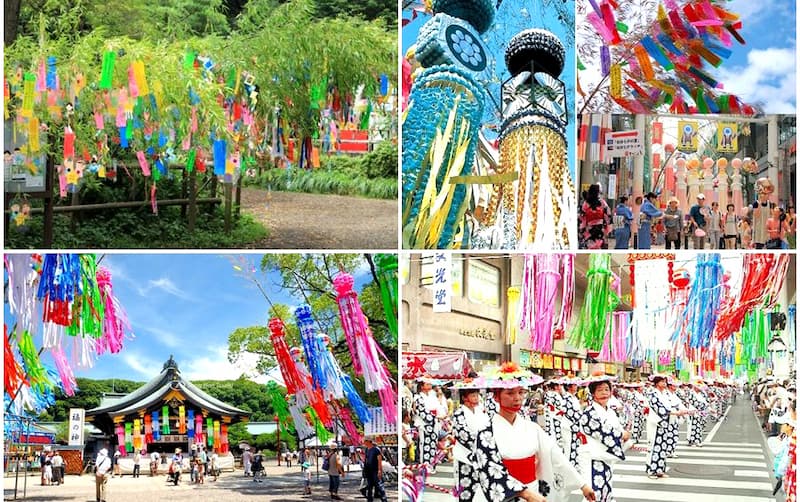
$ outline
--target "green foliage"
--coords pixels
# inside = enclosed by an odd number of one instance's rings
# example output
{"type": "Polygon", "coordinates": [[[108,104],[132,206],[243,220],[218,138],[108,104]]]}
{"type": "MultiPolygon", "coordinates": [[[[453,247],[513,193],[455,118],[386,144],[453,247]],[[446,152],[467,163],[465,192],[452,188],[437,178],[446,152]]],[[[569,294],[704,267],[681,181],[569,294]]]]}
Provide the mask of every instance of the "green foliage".
{"type": "Polygon", "coordinates": [[[330,157],[337,160],[333,161],[335,167],[323,170],[289,170],[276,168],[267,170],[254,179],[248,179],[247,184],[278,191],[331,194],[393,200],[397,198],[397,178],[377,178],[371,179],[366,176],[358,174],[362,168],[347,157],[330,157]]]}
{"type": "MultiPolygon", "coordinates": [[[[99,248],[116,249],[167,248],[186,249],[241,248],[250,246],[269,235],[267,230],[247,214],[235,219],[230,234],[224,233],[224,220],[221,207],[208,214],[202,213],[198,215],[197,224],[193,234],[189,234],[184,219],[180,216],[180,207],[165,207],[160,209],[158,215],[153,215],[149,207],[141,209],[114,209],[93,211],[91,215],[85,214],[72,231],[70,216],[58,213],[54,218],[54,249],[76,249],[99,248]]],[[[43,219],[41,215],[31,217],[28,230],[24,233],[12,229],[6,240],[6,248],[23,249],[42,248],[43,219]]]]}
{"type": "Polygon", "coordinates": [[[366,20],[379,19],[386,23],[387,30],[395,30],[397,26],[397,8],[396,3],[383,0],[363,0],[359,2],[352,2],[345,0],[315,0],[315,14],[322,17],[345,17],[356,16],[366,20]]]}
{"type": "Polygon", "coordinates": [[[193,381],[196,386],[218,399],[251,413],[250,421],[270,421],[273,417],[273,410],[264,385],[253,382],[245,378],[240,378],[236,380],[216,381],[193,381]]]}
{"type": "Polygon", "coordinates": [[[128,393],[140,387],[144,383],[127,380],[117,379],[95,380],[80,377],[76,379],[78,390],[74,396],[67,396],[59,391],[56,392],[56,404],[48,409],[45,415],[39,418],[45,421],[64,421],[69,419],[69,408],[78,408],[91,409],[100,405],[102,394],[111,392],[128,393]]]}

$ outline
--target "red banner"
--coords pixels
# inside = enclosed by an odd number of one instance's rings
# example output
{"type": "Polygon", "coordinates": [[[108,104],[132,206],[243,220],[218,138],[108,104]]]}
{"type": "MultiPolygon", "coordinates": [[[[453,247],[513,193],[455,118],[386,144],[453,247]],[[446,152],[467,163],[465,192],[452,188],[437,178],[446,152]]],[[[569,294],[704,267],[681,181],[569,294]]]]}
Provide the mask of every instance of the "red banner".
{"type": "Polygon", "coordinates": [[[663,136],[663,124],[659,122],[654,122],[652,125],[652,144],[662,144],[663,136]]]}

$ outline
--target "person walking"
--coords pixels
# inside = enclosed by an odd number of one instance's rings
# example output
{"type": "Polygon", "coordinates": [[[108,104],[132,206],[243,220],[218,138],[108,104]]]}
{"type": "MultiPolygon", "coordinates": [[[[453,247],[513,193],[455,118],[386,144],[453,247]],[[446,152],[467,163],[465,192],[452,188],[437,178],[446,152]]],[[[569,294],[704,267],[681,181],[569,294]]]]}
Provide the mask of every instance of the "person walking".
{"type": "Polygon", "coordinates": [[[329,490],[332,500],[342,500],[338,493],[341,477],[345,474],[342,465],[341,459],[336,449],[332,449],[328,454],[326,458],[327,464],[327,473],[329,476],[329,490]]]}
{"type": "Polygon", "coordinates": [[[134,452],[133,459],[134,466],[133,469],[133,478],[137,478],[140,477],[140,470],[141,454],[138,450],[134,452]]]}
{"type": "Polygon", "coordinates": [[[690,210],[690,218],[694,228],[692,236],[694,249],[704,249],[707,236],[709,219],[710,214],[708,209],[705,205],[705,197],[702,193],[697,195],[697,202],[690,210]]]}
{"type": "Polygon", "coordinates": [[[64,472],[64,465],[63,458],[57,450],[55,450],[51,461],[53,470],[53,481],[58,485],[63,484],[64,472]]]}
{"type": "Polygon", "coordinates": [[[363,473],[367,483],[366,488],[366,494],[367,502],[371,502],[377,497],[383,502],[387,502],[387,499],[382,480],[383,476],[383,467],[382,463],[383,459],[380,450],[371,438],[365,438],[365,451],[363,473]]]}
{"type": "Polygon", "coordinates": [[[263,456],[257,448],[253,456],[252,466],[253,482],[263,483],[263,480],[259,478],[264,476],[263,456]]]}
{"type": "Polygon", "coordinates": [[[708,233],[711,249],[720,249],[721,238],[723,234],[722,221],[722,214],[719,208],[719,204],[716,202],[712,202],[708,228],[708,233]]]}
{"type": "Polygon", "coordinates": [[[244,471],[244,476],[246,477],[251,475],[252,471],[252,455],[249,447],[245,447],[244,451],[242,455],[242,459],[244,471]]]}
{"type": "Polygon", "coordinates": [[[666,231],[665,248],[668,250],[674,247],[674,249],[680,249],[680,244],[682,236],[683,215],[678,206],[678,199],[674,197],[669,200],[667,209],[664,212],[664,223],[666,231]]]}
{"type": "Polygon", "coordinates": [[[624,451],[632,446],[631,433],[623,428],[617,415],[609,406],[609,401],[612,395],[611,380],[607,375],[598,375],[590,378],[588,386],[592,401],[583,412],[580,418],[580,428],[586,439],[586,444],[580,447],[584,464],[581,470],[591,481],[591,486],[598,502],[614,502],[612,488],[613,464],[626,459],[624,451]]]}
{"type": "Polygon", "coordinates": [[[96,494],[96,502],[106,502],[106,491],[107,483],[112,466],[112,461],[108,454],[108,450],[104,448],[99,451],[95,461],[95,472],[96,494]]]}
{"type": "Polygon", "coordinates": [[[657,198],[656,193],[649,192],[642,203],[640,210],[640,222],[637,241],[637,249],[651,249],[652,240],[651,229],[652,223],[658,218],[663,217],[663,212],[658,209],[655,205],[657,198]]]}
{"type": "Polygon", "coordinates": [[[611,211],[605,200],[600,197],[601,186],[598,184],[594,184],[589,187],[586,193],[584,200],[579,207],[578,219],[579,249],[607,249],[606,234],[611,224],[611,211]]]}
{"type": "Polygon", "coordinates": [[[628,204],[628,197],[621,196],[615,209],[614,221],[615,245],[615,249],[628,249],[631,235],[631,223],[633,220],[633,214],[628,204]]]}
{"type": "Polygon", "coordinates": [[[150,455],[150,476],[153,477],[158,474],[158,466],[161,456],[158,452],[154,451],[150,455]]]}
{"type": "Polygon", "coordinates": [[[113,472],[112,477],[114,477],[118,474],[120,478],[122,477],[121,468],[119,461],[121,454],[119,451],[115,451],[112,460],[113,472]]]}
{"type": "Polygon", "coordinates": [[[726,212],[724,216],[722,225],[723,229],[723,236],[725,249],[737,249],[737,242],[739,239],[739,218],[735,213],[735,206],[729,203],[726,207],[726,212]]]}

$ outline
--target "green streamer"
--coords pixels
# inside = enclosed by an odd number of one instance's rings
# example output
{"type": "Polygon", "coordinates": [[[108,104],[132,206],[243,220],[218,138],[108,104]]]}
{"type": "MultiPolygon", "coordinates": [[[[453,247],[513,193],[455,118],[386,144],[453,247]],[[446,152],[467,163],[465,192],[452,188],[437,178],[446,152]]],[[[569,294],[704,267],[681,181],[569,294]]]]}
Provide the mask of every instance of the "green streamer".
{"type": "Polygon", "coordinates": [[[125,432],[125,449],[128,453],[133,451],[133,446],[131,441],[132,431],[132,422],[126,422],[124,426],[125,432]]]}
{"type": "Polygon", "coordinates": [[[96,279],[96,255],[80,255],[80,275],[82,294],[76,297],[72,305],[73,313],[73,323],[65,328],[65,333],[70,336],[90,336],[96,339],[102,337],[103,331],[104,305],[96,279]]]}
{"type": "Polygon", "coordinates": [[[619,300],[611,289],[610,255],[598,253],[590,255],[589,268],[586,274],[587,280],[587,288],[584,301],[578,321],[570,334],[569,340],[571,345],[578,347],[584,347],[593,351],[600,351],[608,328],[609,315],[617,305],[619,300]]]}
{"type": "Polygon", "coordinates": [[[709,111],[707,104],[704,97],[703,91],[700,87],[696,91],[695,101],[698,109],[698,112],[702,114],[706,114],[710,112],[709,111]]]}
{"type": "Polygon", "coordinates": [[[587,69],[585,67],[580,60],[580,58],[576,58],[577,60],[577,66],[578,70],[583,70],[587,69]]]}
{"type": "Polygon", "coordinates": [[[195,149],[191,149],[188,154],[187,158],[186,169],[189,173],[193,172],[195,168],[196,156],[196,151],[195,149]]]}
{"type": "Polygon", "coordinates": [[[214,436],[213,419],[209,418],[206,419],[207,435],[207,443],[209,447],[213,447],[214,441],[214,436]]]}
{"type": "Polygon", "coordinates": [[[98,87],[101,89],[112,89],[112,82],[116,53],[113,51],[105,51],[103,59],[100,82],[98,87]]]}
{"type": "Polygon", "coordinates": [[[312,407],[308,407],[306,411],[312,419],[313,423],[319,443],[320,444],[324,444],[328,442],[331,438],[331,434],[324,426],[321,422],[318,416],[312,407]]]}
{"type": "Polygon", "coordinates": [[[391,254],[377,254],[374,258],[377,269],[377,274],[381,292],[381,296],[387,323],[395,341],[397,340],[398,332],[397,291],[398,277],[397,279],[398,265],[398,260],[397,255],[391,254]]]}
{"type": "Polygon", "coordinates": [[[195,59],[197,54],[193,50],[188,50],[185,54],[183,66],[184,69],[191,70],[194,66],[195,59]]]}
{"type": "Polygon", "coordinates": [[[267,385],[267,395],[271,402],[274,411],[278,418],[279,425],[284,433],[290,433],[294,434],[295,430],[293,426],[293,420],[290,413],[286,399],[285,393],[281,392],[280,388],[275,381],[270,381],[267,385]]]}
{"type": "MultiPolygon", "coordinates": [[[[31,386],[40,389],[52,388],[52,384],[48,378],[46,370],[42,364],[37,350],[34,344],[31,334],[26,329],[19,338],[18,349],[21,356],[24,369],[31,386]]],[[[5,391],[9,396],[17,389],[5,389],[5,391]]]]}
{"type": "Polygon", "coordinates": [[[369,127],[369,121],[372,109],[372,104],[370,100],[365,111],[362,115],[359,130],[367,130],[369,127]]]}
{"type": "Polygon", "coordinates": [[[162,406],[162,421],[161,430],[162,434],[171,434],[170,430],[169,417],[169,406],[162,406]]]}
{"type": "Polygon", "coordinates": [[[617,31],[623,34],[627,34],[629,30],[629,27],[624,23],[618,21],[616,24],[617,31]]]}

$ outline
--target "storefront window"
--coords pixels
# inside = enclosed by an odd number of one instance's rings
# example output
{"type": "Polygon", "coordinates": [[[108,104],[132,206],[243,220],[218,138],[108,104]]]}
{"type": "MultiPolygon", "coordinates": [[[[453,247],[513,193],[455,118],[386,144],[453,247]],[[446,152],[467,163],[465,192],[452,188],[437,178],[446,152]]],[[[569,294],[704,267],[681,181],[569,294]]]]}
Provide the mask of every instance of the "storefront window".
{"type": "Polygon", "coordinates": [[[470,301],[494,307],[500,307],[500,269],[477,259],[471,259],[468,263],[468,285],[468,297],[470,301]]]}

